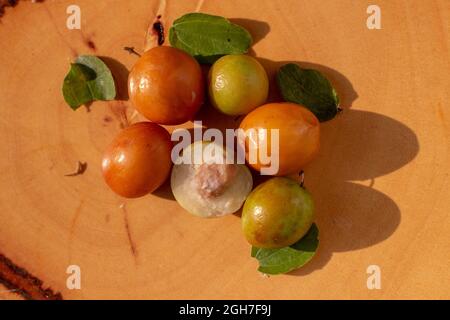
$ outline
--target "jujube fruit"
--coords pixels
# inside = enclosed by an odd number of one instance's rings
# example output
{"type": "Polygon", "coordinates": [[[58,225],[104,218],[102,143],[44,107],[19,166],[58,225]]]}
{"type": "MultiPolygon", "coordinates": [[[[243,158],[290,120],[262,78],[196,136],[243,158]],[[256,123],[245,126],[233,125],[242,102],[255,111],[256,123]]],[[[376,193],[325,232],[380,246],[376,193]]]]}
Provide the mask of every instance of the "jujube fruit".
{"type": "Polygon", "coordinates": [[[255,58],[245,55],[228,55],[221,58],[214,63],[210,70],[208,79],[209,95],[210,100],[213,106],[223,113],[229,115],[233,116],[246,114],[255,108],[265,103],[268,95],[269,85],[268,77],[264,68],[255,58]]]}
{"type": "MultiPolygon", "coordinates": [[[[320,146],[320,126],[319,121],[314,114],[303,106],[292,103],[270,103],[257,108],[248,114],[243,120],[240,125],[241,129],[248,133],[245,140],[246,154],[247,160],[249,160],[249,152],[256,151],[258,155],[262,146],[266,145],[268,151],[272,150],[271,129],[279,129],[279,147],[274,149],[270,155],[272,158],[278,156],[279,162],[279,169],[276,175],[281,176],[292,174],[298,174],[304,167],[307,164],[317,156],[320,146]]],[[[259,171],[264,167],[268,167],[271,165],[263,163],[259,155],[254,163],[249,162],[250,166],[259,171]]]]}
{"type": "Polygon", "coordinates": [[[143,196],[154,191],[165,182],[168,176],[172,165],[171,156],[172,142],[169,134],[166,129],[154,123],[148,122],[141,122],[132,125],[126,128],[119,133],[112,142],[103,155],[102,166],[103,175],[106,182],[112,190],[121,196],[128,198],[134,198],[143,196]]]}
{"type": "Polygon", "coordinates": [[[159,46],[151,49],[143,54],[138,60],[130,72],[128,83],[129,93],[130,99],[137,110],[148,119],[156,123],[168,125],[175,125],[180,124],[192,119],[194,115],[202,105],[204,98],[204,81],[200,65],[195,59],[183,51],[175,48],[164,46],[159,46]]]}
{"type": "Polygon", "coordinates": [[[309,193],[295,181],[289,178],[283,177],[275,177],[263,183],[253,190],[245,202],[242,214],[242,226],[244,234],[248,242],[254,246],[260,248],[279,248],[289,246],[301,239],[308,231],[312,224],[314,217],[314,206],[313,201],[309,193]]]}

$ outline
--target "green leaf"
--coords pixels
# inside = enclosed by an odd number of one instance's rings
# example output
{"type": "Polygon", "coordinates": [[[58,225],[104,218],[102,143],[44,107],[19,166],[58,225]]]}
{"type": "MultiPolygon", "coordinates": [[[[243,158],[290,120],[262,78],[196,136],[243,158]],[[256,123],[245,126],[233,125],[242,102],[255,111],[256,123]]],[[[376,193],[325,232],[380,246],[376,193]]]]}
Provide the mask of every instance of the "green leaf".
{"type": "Polygon", "coordinates": [[[103,61],[96,56],[82,55],[77,58],[75,63],[71,64],[71,68],[64,80],[62,91],[65,100],[73,110],[75,110],[85,103],[96,100],[113,100],[116,96],[116,92],[114,80],[111,72],[103,61]]]}
{"type": "Polygon", "coordinates": [[[252,38],[249,32],[242,27],[232,23],[228,20],[222,17],[200,13],[189,13],[175,20],[169,32],[169,39],[171,46],[181,49],[185,51],[194,57],[201,63],[211,64],[222,56],[230,54],[242,54],[247,52],[252,43],[252,38]]]}
{"type": "Polygon", "coordinates": [[[339,99],[336,92],[327,78],[318,71],[310,69],[304,69],[293,63],[289,63],[281,67],[277,74],[277,83],[283,98],[287,101],[303,105],[316,115],[321,122],[329,120],[335,117],[338,111],[339,99]]]}
{"type": "Polygon", "coordinates": [[[318,237],[319,233],[317,226],[313,223],[311,227],[305,236],[297,242],[291,246],[278,249],[267,249],[252,247],[251,256],[255,258],[259,261],[259,266],[258,271],[266,274],[275,275],[290,272],[303,266],[312,259],[315,254],[318,247],[319,241],[318,237]]]}

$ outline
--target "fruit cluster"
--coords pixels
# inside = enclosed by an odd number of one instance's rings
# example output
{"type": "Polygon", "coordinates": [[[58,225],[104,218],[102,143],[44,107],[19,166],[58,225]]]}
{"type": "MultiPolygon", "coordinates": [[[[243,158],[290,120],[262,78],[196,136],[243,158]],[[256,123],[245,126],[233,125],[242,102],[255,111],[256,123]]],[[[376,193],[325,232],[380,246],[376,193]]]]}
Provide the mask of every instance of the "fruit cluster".
{"type": "MultiPolygon", "coordinates": [[[[246,115],[240,125],[244,132],[253,132],[257,137],[245,136],[246,150],[258,150],[263,146],[271,150],[270,130],[277,129],[279,133],[278,146],[275,150],[279,165],[277,176],[260,185],[252,191],[252,175],[244,164],[229,163],[225,161],[228,150],[212,142],[204,141],[197,142],[183,149],[182,156],[186,159],[193,158],[197,148],[203,156],[199,162],[172,164],[171,154],[172,144],[170,135],[162,125],[178,125],[192,119],[205,101],[205,82],[200,65],[192,56],[177,48],[162,46],[147,51],[138,60],[132,69],[129,78],[129,96],[136,109],[151,122],[141,122],[132,125],[120,132],[104,154],[102,165],[104,177],[108,185],[121,196],[132,198],[143,196],[156,190],[171,175],[171,185],[174,196],[181,206],[191,213],[203,217],[216,217],[237,212],[243,205],[242,222],[244,234],[251,244],[260,248],[278,248],[292,245],[305,235],[313,223],[313,205],[310,195],[295,181],[283,176],[299,173],[317,154],[319,149],[319,121],[313,113],[301,105],[286,102],[265,104],[268,95],[269,81],[265,68],[254,58],[247,55],[226,55],[216,61],[210,69],[207,81],[209,99],[212,105],[226,115],[246,115]],[[215,151],[205,156],[205,148],[213,146],[215,151]]],[[[258,157],[253,162],[249,161],[247,153],[247,164],[257,171],[268,165],[258,157]]]]}

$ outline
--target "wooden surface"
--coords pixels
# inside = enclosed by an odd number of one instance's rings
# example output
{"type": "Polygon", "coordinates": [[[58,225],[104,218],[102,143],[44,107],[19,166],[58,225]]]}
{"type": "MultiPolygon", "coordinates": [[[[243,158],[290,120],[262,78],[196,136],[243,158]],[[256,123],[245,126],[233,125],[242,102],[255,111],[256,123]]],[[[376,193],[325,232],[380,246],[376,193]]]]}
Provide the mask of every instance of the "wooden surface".
{"type": "MultiPolygon", "coordinates": [[[[382,30],[368,30],[366,7],[374,1],[324,0],[180,1],[117,0],[89,1],[46,1],[42,3],[21,2],[16,8],[8,9],[0,21],[0,155],[0,252],[38,278],[66,299],[91,298],[243,298],[270,299],[339,298],[450,298],[449,268],[450,256],[449,226],[450,122],[449,1],[375,1],[382,11],[382,30]],[[102,179],[100,165],[102,152],[124,121],[124,112],[134,121],[138,119],[127,101],[93,103],[89,113],[83,107],[73,113],[61,97],[62,80],[76,54],[95,54],[106,58],[118,81],[123,83],[136,58],[122,49],[131,45],[142,51],[147,27],[159,12],[167,29],[179,15],[196,10],[226,16],[248,28],[256,40],[253,51],[271,74],[283,63],[292,61],[321,70],[332,80],[341,96],[345,110],[342,115],[322,126],[322,145],[320,157],[306,169],[306,185],[315,197],[321,244],[318,254],[307,267],[288,275],[264,278],[257,271],[257,262],[250,257],[250,248],[241,234],[239,217],[234,216],[213,220],[202,220],[185,213],[173,199],[167,185],[152,196],[125,202],[110,191],[102,179]],[[75,3],[81,7],[82,31],[66,29],[66,6],[75,3]],[[66,268],[72,264],[81,266],[81,291],[66,288],[66,268]],[[368,290],[366,268],[373,263],[381,268],[381,290],[368,290]],[[76,169],[77,160],[88,162],[86,173],[76,177],[64,177],[76,169]]],[[[208,126],[231,127],[234,120],[223,120],[207,108],[199,116],[208,126]]],[[[17,298],[17,296],[0,286],[0,299],[17,298]]],[[[127,100],[123,87],[119,89],[120,99],[127,100]]]]}

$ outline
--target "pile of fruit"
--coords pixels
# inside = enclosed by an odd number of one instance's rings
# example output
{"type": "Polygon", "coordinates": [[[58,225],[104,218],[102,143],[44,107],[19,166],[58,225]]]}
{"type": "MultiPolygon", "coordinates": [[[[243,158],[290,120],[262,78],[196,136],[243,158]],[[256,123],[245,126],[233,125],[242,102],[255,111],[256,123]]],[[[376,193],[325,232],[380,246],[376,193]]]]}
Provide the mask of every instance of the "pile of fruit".
{"type": "MultiPolygon", "coordinates": [[[[129,96],[134,108],[150,121],[132,124],[119,133],[105,152],[102,161],[102,170],[106,182],[112,190],[122,197],[135,198],[144,196],[155,191],[170,177],[172,192],[177,202],[188,212],[204,218],[219,217],[237,212],[242,208],[242,229],[246,239],[253,246],[251,255],[259,260],[261,272],[269,274],[286,273],[304,265],[313,257],[318,245],[318,230],[314,223],[314,204],[311,196],[302,183],[292,177],[299,176],[305,166],[318,155],[320,140],[320,122],[333,118],[338,112],[338,97],[328,80],[317,71],[304,69],[292,63],[281,67],[277,75],[277,84],[285,101],[265,104],[268,97],[269,81],[266,71],[256,58],[246,54],[253,41],[248,31],[222,17],[193,13],[175,20],[169,35],[171,46],[159,46],[146,51],[136,62],[130,73],[128,81],[129,96]],[[211,105],[226,116],[244,116],[239,126],[246,134],[243,141],[247,164],[226,161],[228,153],[235,151],[214,141],[198,141],[184,148],[177,156],[185,161],[173,158],[173,144],[170,133],[161,125],[178,125],[194,119],[200,108],[211,105]],[[259,156],[269,149],[271,162],[276,159],[278,169],[274,176],[254,188],[250,166],[257,174],[273,164],[260,157],[252,158],[248,150],[256,150],[259,156]],[[207,78],[203,73],[201,64],[211,64],[207,78]],[[277,148],[271,148],[275,143],[270,130],[277,130],[277,148]],[[209,148],[212,152],[204,152],[209,148]]],[[[64,81],[63,92],[67,102],[74,109],[89,100],[111,100],[115,94],[114,87],[103,85],[114,80],[99,60],[90,63],[86,56],[80,56],[64,81]],[[80,94],[79,89],[86,86],[91,96],[80,94]]]]}

